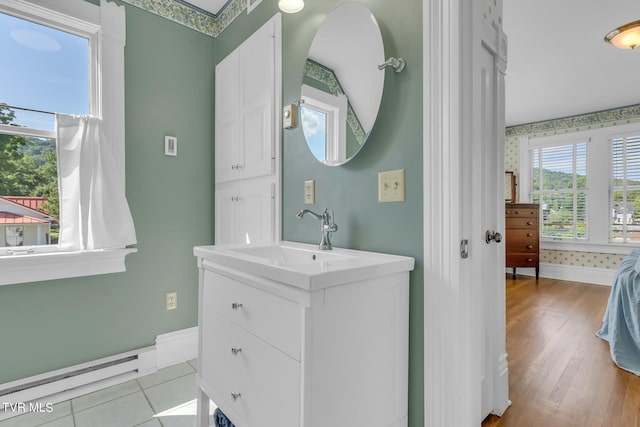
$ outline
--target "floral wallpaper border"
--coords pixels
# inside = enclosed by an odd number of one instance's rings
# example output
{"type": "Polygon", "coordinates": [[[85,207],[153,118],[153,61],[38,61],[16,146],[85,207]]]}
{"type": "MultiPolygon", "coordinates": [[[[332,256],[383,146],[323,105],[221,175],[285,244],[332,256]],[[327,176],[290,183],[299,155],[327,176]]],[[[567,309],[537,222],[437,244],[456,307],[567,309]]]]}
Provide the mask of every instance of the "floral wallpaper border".
{"type": "Polygon", "coordinates": [[[606,127],[605,123],[610,123],[613,127],[621,121],[634,119],[640,117],[640,104],[628,106],[575,116],[508,127],[505,136],[508,137],[526,135],[545,134],[550,132],[565,131],[579,131],[579,128],[588,128],[591,126],[606,127]]]}
{"type": "Polygon", "coordinates": [[[229,0],[217,15],[212,14],[197,7],[183,0],[122,0],[123,2],[150,12],[199,32],[215,38],[219,36],[247,7],[247,0],[229,0]]]}

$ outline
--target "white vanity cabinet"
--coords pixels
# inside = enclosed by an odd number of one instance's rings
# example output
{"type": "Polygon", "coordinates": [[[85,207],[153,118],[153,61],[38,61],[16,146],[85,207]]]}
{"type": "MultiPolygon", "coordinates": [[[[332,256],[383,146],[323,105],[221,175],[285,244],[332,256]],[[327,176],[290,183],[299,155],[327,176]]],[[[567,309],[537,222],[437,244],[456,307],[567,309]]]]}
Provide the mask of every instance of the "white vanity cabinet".
{"type": "MultiPolygon", "coordinates": [[[[373,254],[381,258],[368,264],[355,256],[344,258],[328,258],[312,245],[294,244],[296,248],[308,252],[308,262],[275,257],[271,259],[235,254],[227,258],[216,256],[225,251],[217,246],[195,247],[199,270],[199,366],[198,373],[200,426],[209,426],[208,401],[212,399],[237,427],[398,427],[407,425],[408,391],[408,323],[409,271],[413,269],[413,258],[373,254]],[[386,273],[380,260],[388,256],[393,267],[386,273]]],[[[339,250],[351,255],[365,252],[339,250]]]]}

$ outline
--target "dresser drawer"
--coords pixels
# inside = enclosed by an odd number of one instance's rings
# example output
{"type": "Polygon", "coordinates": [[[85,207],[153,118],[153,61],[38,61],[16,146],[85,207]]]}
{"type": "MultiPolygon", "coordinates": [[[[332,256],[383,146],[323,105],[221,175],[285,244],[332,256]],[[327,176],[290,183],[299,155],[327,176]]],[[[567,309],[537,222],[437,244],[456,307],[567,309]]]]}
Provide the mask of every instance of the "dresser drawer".
{"type": "Polygon", "coordinates": [[[204,292],[211,296],[206,298],[207,303],[205,308],[210,310],[238,325],[270,344],[278,348],[300,362],[301,344],[301,307],[296,303],[236,281],[220,274],[205,270],[204,285],[204,292]]]}
{"type": "Polygon", "coordinates": [[[525,240],[508,239],[506,242],[506,249],[508,253],[538,253],[538,244],[537,240],[530,239],[529,241],[525,240]]]}
{"type": "Polygon", "coordinates": [[[537,218],[516,218],[506,217],[506,229],[520,229],[527,228],[529,229],[538,227],[538,223],[537,218]]]}
{"type": "MultiPolygon", "coordinates": [[[[281,414],[284,419],[294,421],[299,419],[300,409],[300,396],[301,366],[299,362],[253,335],[237,325],[213,313],[206,313],[203,317],[203,332],[208,337],[202,344],[203,371],[199,375],[244,418],[250,426],[265,424],[259,421],[251,422],[251,412],[281,414]],[[233,399],[231,393],[240,393],[240,397],[233,399]],[[263,411],[266,404],[270,405],[271,410],[263,411]]],[[[295,425],[287,422],[282,425],[295,425]]]]}
{"type": "Polygon", "coordinates": [[[506,232],[507,244],[511,239],[518,240],[530,242],[534,242],[537,244],[539,240],[538,235],[538,230],[531,228],[524,228],[520,229],[507,229],[506,232]]]}
{"type": "Polygon", "coordinates": [[[514,253],[506,255],[506,267],[538,267],[538,257],[537,253],[524,253],[526,254],[518,253],[514,253]]]}
{"type": "Polygon", "coordinates": [[[505,214],[507,218],[533,218],[538,216],[538,209],[534,207],[534,209],[522,207],[505,207],[505,214]]]}

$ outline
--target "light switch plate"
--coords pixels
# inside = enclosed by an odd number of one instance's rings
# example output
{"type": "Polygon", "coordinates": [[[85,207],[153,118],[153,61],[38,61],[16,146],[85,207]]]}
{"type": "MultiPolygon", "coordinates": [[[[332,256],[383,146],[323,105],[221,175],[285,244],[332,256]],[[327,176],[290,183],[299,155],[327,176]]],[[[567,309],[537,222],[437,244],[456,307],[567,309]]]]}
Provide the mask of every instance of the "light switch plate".
{"type": "Polygon", "coordinates": [[[304,204],[314,204],[315,202],[315,180],[307,180],[304,184],[304,204]]]}
{"type": "Polygon", "coordinates": [[[387,202],[405,202],[405,169],[401,169],[397,170],[383,172],[379,172],[378,177],[378,202],[382,203],[387,202]]]}

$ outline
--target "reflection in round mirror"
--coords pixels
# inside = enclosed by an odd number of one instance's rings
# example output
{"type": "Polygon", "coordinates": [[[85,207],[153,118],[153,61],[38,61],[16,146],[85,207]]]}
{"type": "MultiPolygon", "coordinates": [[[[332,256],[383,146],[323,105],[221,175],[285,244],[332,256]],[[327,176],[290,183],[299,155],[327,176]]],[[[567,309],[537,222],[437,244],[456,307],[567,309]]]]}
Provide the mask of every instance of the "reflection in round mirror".
{"type": "Polygon", "coordinates": [[[354,2],[347,2],[336,7],[325,19],[315,35],[306,60],[300,99],[300,120],[307,145],[315,157],[325,165],[337,166],[345,163],[355,156],[365,143],[376,119],[381,101],[384,81],[384,70],[379,70],[378,65],[384,62],[384,49],[381,33],[375,18],[367,6],[354,2]]]}

